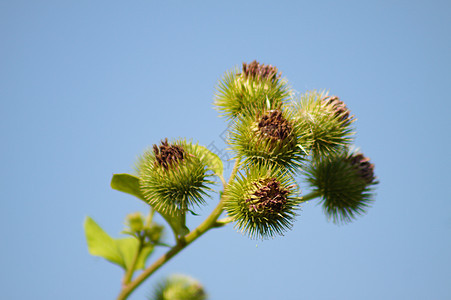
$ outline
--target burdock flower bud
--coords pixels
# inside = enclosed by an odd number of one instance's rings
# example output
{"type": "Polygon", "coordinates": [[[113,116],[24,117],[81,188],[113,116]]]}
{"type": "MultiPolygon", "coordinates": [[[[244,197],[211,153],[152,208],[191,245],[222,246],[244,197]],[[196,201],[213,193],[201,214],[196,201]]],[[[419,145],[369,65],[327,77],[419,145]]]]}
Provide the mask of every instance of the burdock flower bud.
{"type": "Polygon", "coordinates": [[[314,142],[312,148],[314,155],[327,155],[332,152],[339,151],[342,147],[350,144],[354,133],[351,125],[355,120],[346,106],[337,96],[328,96],[324,93],[313,91],[302,95],[298,102],[294,103],[300,121],[308,127],[304,130],[309,130],[311,137],[314,142]]]}
{"type": "Polygon", "coordinates": [[[140,232],[143,230],[144,226],[144,220],[140,212],[138,212],[134,213],[128,214],[126,219],[127,225],[132,233],[135,233],[140,232]]]}
{"type": "Polygon", "coordinates": [[[374,173],[374,166],[362,153],[349,153],[342,148],[342,151],[326,157],[318,157],[314,158],[306,173],[311,186],[321,195],[321,201],[326,215],[336,223],[347,222],[364,213],[373,200],[373,186],[378,183],[375,178],[374,173]]]}
{"type": "Polygon", "coordinates": [[[139,163],[138,167],[140,174],[140,184],[141,190],[148,203],[158,211],[163,211],[168,214],[175,215],[186,212],[187,210],[205,203],[203,197],[207,195],[207,191],[209,191],[208,184],[213,183],[209,178],[213,175],[207,165],[199,148],[194,145],[183,140],[170,143],[165,139],[159,146],[154,145],[152,150],[146,151],[139,163]]]}
{"type": "Polygon", "coordinates": [[[291,228],[296,209],[299,203],[299,198],[297,195],[298,189],[294,182],[293,178],[286,172],[281,171],[280,169],[263,166],[251,166],[243,176],[242,174],[225,190],[225,208],[229,215],[236,223],[235,227],[252,238],[264,238],[273,237],[277,235],[282,235],[284,231],[291,228]]]}
{"type": "Polygon", "coordinates": [[[160,242],[161,239],[163,234],[164,226],[157,224],[152,222],[149,226],[145,228],[145,235],[151,243],[156,243],[160,242]]]}
{"type": "Polygon", "coordinates": [[[242,70],[236,69],[226,73],[222,80],[218,85],[214,103],[218,111],[223,115],[231,119],[236,117],[241,114],[246,114],[254,109],[279,109],[283,103],[287,101],[290,96],[291,92],[286,80],[281,79],[281,75],[275,66],[261,64],[256,61],[248,64],[243,63],[242,70]]]}
{"type": "Polygon", "coordinates": [[[292,171],[299,169],[312,143],[309,133],[302,130],[308,127],[295,119],[295,115],[289,110],[285,109],[281,110],[270,110],[256,111],[246,116],[241,116],[235,120],[230,130],[229,137],[229,143],[236,152],[238,157],[243,157],[247,164],[269,164],[287,168],[292,171]]]}
{"type": "Polygon", "coordinates": [[[151,299],[154,300],[203,300],[207,299],[207,295],[202,285],[196,280],[188,276],[184,275],[180,275],[176,274],[171,276],[158,284],[151,299]]]}

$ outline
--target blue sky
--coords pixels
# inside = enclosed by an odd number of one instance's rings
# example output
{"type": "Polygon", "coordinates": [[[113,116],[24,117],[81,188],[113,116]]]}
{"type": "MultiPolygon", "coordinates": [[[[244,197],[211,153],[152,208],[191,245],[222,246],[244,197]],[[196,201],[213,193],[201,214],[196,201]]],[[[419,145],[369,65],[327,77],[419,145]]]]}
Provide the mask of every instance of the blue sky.
{"type": "MultiPolygon", "coordinates": [[[[164,138],[187,137],[206,145],[213,143],[222,149],[225,145],[219,136],[227,126],[211,106],[215,85],[226,70],[254,59],[277,66],[297,92],[326,88],[343,100],[357,118],[356,144],[373,162],[380,182],[375,203],[365,216],[348,225],[337,226],[327,221],[320,207],[313,201],[304,206],[292,230],[282,237],[262,242],[248,239],[235,231],[232,226],[209,232],[179,255],[138,290],[130,299],[143,299],[157,280],[174,272],[192,275],[204,284],[212,299],[451,299],[451,199],[449,191],[450,105],[447,91],[451,84],[451,5],[446,1],[278,1],[30,1],[0,1],[0,113],[1,209],[0,285],[4,299],[114,299],[119,290],[122,271],[117,267],[88,254],[82,226],[85,216],[91,216],[110,234],[117,237],[127,213],[148,210],[140,201],[109,188],[112,173],[132,172],[135,159],[148,147],[164,138]]],[[[199,212],[205,216],[218,199],[212,198],[210,206],[199,212]]],[[[189,219],[191,228],[200,222],[201,217],[189,219]]]]}

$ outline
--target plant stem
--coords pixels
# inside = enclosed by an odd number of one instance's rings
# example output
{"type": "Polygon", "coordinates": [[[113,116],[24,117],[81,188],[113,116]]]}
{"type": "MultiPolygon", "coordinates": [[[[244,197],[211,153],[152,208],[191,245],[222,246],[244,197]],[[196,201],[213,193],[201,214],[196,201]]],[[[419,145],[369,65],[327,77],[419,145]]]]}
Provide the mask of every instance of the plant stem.
{"type": "Polygon", "coordinates": [[[222,185],[223,183],[223,187],[224,189],[227,185],[227,184],[224,178],[220,173],[218,176],[220,178],[222,185]]]}
{"type": "MultiPolygon", "coordinates": [[[[210,229],[215,227],[217,220],[223,211],[224,199],[224,193],[217,206],[212,212],[199,226],[184,237],[173,247],[167,252],[159,258],[151,265],[147,268],[132,281],[127,283],[126,284],[124,279],[124,284],[120,293],[118,296],[117,300],[122,300],[127,299],[130,294],[151,275],[178,253],[210,229]]],[[[237,173],[240,163],[240,159],[237,159],[227,185],[233,181],[237,173]]],[[[131,279],[132,271],[129,279],[131,279]]]]}
{"type": "Polygon", "coordinates": [[[225,218],[217,220],[215,226],[216,227],[221,227],[227,225],[227,224],[232,222],[234,220],[230,217],[225,217],[225,218]]]}
{"type": "Polygon", "coordinates": [[[152,222],[154,214],[155,214],[155,212],[151,206],[150,211],[148,217],[146,219],[145,227],[149,227],[152,222]]]}
{"type": "Polygon", "coordinates": [[[317,191],[313,191],[306,195],[302,196],[302,202],[306,202],[313,199],[318,197],[322,195],[321,192],[317,191]]]}
{"type": "Polygon", "coordinates": [[[135,269],[136,265],[140,255],[143,248],[144,239],[143,238],[139,238],[139,245],[131,264],[125,274],[122,283],[122,285],[125,286],[130,282],[133,276],[135,269]]]}

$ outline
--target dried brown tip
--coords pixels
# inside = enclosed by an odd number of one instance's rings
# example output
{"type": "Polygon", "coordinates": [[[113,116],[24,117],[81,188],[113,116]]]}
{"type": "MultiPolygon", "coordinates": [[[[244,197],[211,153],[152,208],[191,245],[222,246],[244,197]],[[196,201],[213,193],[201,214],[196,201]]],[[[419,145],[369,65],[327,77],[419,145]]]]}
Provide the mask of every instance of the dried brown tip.
{"type": "Polygon", "coordinates": [[[157,145],[153,145],[153,151],[155,155],[155,164],[161,166],[166,169],[167,169],[172,165],[181,161],[185,159],[186,153],[184,149],[180,146],[175,144],[171,145],[168,142],[167,137],[163,142],[162,140],[159,148],[157,145]]]}
{"type": "Polygon", "coordinates": [[[243,63],[243,66],[241,76],[246,79],[248,78],[259,79],[264,79],[274,81],[280,78],[282,73],[278,73],[278,72],[277,68],[271,65],[267,65],[261,64],[255,60],[249,64],[243,63]]]}
{"type": "Polygon", "coordinates": [[[374,164],[370,164],[370,159],[366,157],[361,153],[354,153],[356,154],[352,154],[349,158],[351,165],[353,165],[358,172],[361,178],[363,178],[367,184],[371,184],[374,180],[375,179],[374,174],[374,164]]]}
{"type": "Polygon", "coordinates": [[[246,202],[248,205],[250,211],[260,212],[263,213],[276,214],[282,211],[284,206],[287,201],[287,195],[290,190],[283,188],[276,178],[271,178],[269,179],[261,180],[254,184],[258,188],[246,202]]]}
{"type": "Polygon", "coordinates": [[[292,128],[290,124],[287,120],[283,118],[281,110],[272,110],[267,114],[262,116],[258,124],[259,131],[266,137],[276,140],[283,140],[287,138],[292,132],[292,128]]]}
{"type": "Polygon", "coordinates": [[[343,122],[348,123],[351,121],[352,117],[349,110],[343,101],[342,101],[336,96],[327,96],[322,99],[326,105],[330,107],[334,112],[335,117],[339,119],[339,121],[343,122]]]}

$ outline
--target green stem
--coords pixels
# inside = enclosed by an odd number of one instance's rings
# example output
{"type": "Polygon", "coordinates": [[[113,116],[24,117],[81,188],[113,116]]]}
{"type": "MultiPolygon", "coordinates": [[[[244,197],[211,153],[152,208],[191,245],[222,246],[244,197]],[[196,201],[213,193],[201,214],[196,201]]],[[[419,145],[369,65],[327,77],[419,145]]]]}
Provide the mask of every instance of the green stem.
{"type": "MultiPolygon", "coordinates": [[[[124,285],[117,299],[118,300],[122,300],[127,299],[130,294],[151,275],[178,253],[210,229],[216,227],[217,220],[223,211],[224,201],[224,193],[217,206],[207,218],[195,229],[188,234],[166,253],[159,258],[151,265],[147,268],[132,281],[124,285]]],[[[233,181],[237,173],[240,163],[240,159],[237,159],[228,183],[229,184],[233,181]]]]}
{"type": "Polygon", "coordinates": [[[152,224],[153,217],[155,213],[155,212],[151,206],[150,211],[148,217],[146,219],[145,227],[150,227],[151,222],[152,224]]]}
{"type": "Polygon", "coordinates": [[[230,223],[234,220],[230,217],[225,217],[225,218],[217,220],[215,224],[215,227],[222,227],[228,224],[229,223],[230,223]]]}
{"type": "Polygon", "coordinates": [[[227,184],[224,178],[220,173],[218,176],[220,178],[222,185],[223,183],[223,187],[224,189],[227,185],[227,184]]]}
{"type": "Polygon", "coordinates": [[[130,283],[131,280],[133,276],[137,262],[142,251],[144,242],[144,238],[140,237],[139,240],[139,245],[131,264],[125,274],[122,282],[123,286],[125,286],[130,283]]]}
{"type": "Polygon", "coordinates": [[[306,195],[302,196],[302,202],[306,202],[313,199],[321,196],[322,195],[321,192],[317,191],[313,191],[306,195]]]}

